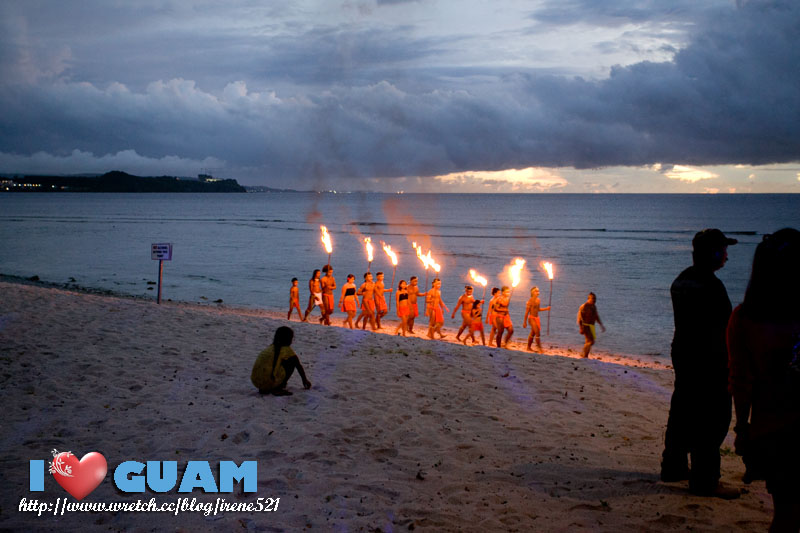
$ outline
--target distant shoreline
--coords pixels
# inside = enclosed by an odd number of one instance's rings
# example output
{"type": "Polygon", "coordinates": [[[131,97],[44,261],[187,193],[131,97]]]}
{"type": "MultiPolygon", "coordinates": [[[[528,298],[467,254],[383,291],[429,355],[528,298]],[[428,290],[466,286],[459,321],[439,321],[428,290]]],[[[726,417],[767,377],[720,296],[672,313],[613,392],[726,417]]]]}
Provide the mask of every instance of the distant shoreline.
{"type": "Polygon", "coordinates": [[[0,190],[7,192],[65,193],[84,192],[141,193],[161,192],[190,193],[246,193],[246,189],[233,179],[218,179],[208,175],[199,175],[197,179],[171,176],[145,177],[131,175],[120,171],[113,171],[96,177],[84,176],[60,176],[46,175],[42,176],[30,175],[0,179],[0,190]]]}

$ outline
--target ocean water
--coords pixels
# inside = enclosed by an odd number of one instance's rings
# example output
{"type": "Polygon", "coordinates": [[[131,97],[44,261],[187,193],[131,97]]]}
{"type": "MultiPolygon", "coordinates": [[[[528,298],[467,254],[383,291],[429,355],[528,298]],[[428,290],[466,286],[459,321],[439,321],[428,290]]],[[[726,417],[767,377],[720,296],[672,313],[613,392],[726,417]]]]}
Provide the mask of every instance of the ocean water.
{"type": "Polygon", "coordinates": [[[303,308],[307,298],[307,279],[328,260],[320,241],[319,224],[327,224],[333,241],[332,265],[340,287],[351,272],[359,282],[368,266],[362,238],[369,235],[376,246],[372,272],[385,271],[388,286],[393,270],[379,243],[385,241],[400,254],[394,283],[416,274],[424,284],[426,276],[410,244],[416,240],[440,263],[445,303],[452,308],[468,281],[468,270],[473,267],[489,279],[489,288],[510,283],[503,270],[517,256],[527,260],[525,275],[513,294],[511,312],[520,337],[523,310],[532,285],[539,285],[544,304],[552,297],[548,342],[577,347],[583,343],[574,319],[589,290],[597,293],[599,314],[609,331],[599,336],[597,349],[668,357],[673,328],[669,286],[681,270],[691,264],[691,238],[697,230],[716,226],[740,241],[729,249],[729,262],[719,273],[735,306],[743,297],[755,246],[765,234],[787,226],[800,227],[800,195],[494,195],[261,193],[255,194],[0,194],[0,273],[26,277],[37,275],[44,281],[76,284],[154,298],[159,263],[150,258],[151,243],[172,242],[174,259],[164,264],[163,299],[210,303],[221,298],[225,305],[286,310],[291,277],[299,278],[303,308]],[[548,260],[556,265],[552,290],[539,264],[548,260]]]}

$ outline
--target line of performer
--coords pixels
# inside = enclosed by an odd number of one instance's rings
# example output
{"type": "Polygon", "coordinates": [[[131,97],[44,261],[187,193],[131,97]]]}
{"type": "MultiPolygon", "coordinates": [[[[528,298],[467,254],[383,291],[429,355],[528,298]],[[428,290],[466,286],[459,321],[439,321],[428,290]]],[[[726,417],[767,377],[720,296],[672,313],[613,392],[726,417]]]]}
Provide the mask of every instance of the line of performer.
{"type": "MultiPolygon", "coordinates": [[[[347,315],[343,320],[343,326],[366,329],[368,322],[373,331],[382,329],[381,320],[388,314],[387,293],[394,293],[395,308],[399,321],[394,333],[400,335],[414,334],[415,321],[420,314],[417,298],[424,297],[424,314],[428,319],[427,336],[432,339],[445,337],[441,330],[444,325],[445,315],[450,312],[441,295],[441,279],[435,278],[424,292],[419,289],[417,276],[412,276],[408,282],[400,280],[396,288],[386,288],[383,272],[376,272],[374,280],[371,272],[365,272],[361,286],[356,286],[354,274],[349,275],[339,294],[338,309],[347,315]]],[[[513,324],[509,312],[511,289],[507,286],[492,289],[485,322],[483,318],[484,300],[473,297],[474,288],[467,284],[451,312],[451,319],[460,311],[462,322],[455,338],[466,345],[468,340],[476,344],[475,334],[479,331],[481,342],[485,346],[484,324],[490,325],[489,344],[495,343],[497,347],[507,347],[514,332],[513,324]]],[[[305,312],[301,313],[298,279],[293,277],[290,292],[290,307],[286,319],[290,318],[295,309],[300,320],[305,322],[316,306],[321,309],[320,324],[330,325],[334,310],[336,283],[331,265],[325,265],[322,270],[315,269],[308,283],[309,299],[305,312]]],[[[527,351],[533,351],[532,346],[535,340],[537,350],[542,353],[540,311],[549,311],[551,307],[541,307],[538,286],[530,288],[530,297],[527,302],[522,322],[524,328],[531,327],[527,340],[527,351]]]]}

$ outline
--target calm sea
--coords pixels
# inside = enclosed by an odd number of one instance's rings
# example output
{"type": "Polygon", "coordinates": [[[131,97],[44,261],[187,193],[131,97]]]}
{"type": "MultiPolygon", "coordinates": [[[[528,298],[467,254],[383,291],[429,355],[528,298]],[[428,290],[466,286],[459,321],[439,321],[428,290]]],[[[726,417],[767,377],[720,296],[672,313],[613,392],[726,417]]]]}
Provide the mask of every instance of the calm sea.
{"type": "Polygon", "coordinates": [[[549,341],[575,347],[583,342],[575,327],[575,314],[589,291],[597,293],[599,314],[609,330],[599,338],[598,349],[668,356],[673,327],[668,288],[676,275],[691,262],[691,238],[700,228],[717,227],[739,239],[739,244],[729,249],[730,261],[719,273],[735,306],[742,299],[755,246],[765,234],[785,226],[800,227],[800,195],[418,195],[282,193],[230,194],[0,194],[0,273],[27,277],[37,275],[44,281],[76,284],[155,298],[152,282],[157,279],[158,262],[151,259],[151,243],[173,243],[173,260],[165,263],[163,298],[193,302],[212,302],[221,298],[226,305],[285,310],[292,276],[300,279],[302,302],[307,298],[306,283],[313,269],[322,267],[327,258],[319,238],[319,223],[328,225],[334,244],[332,262],[340,287],[349,272],[360,280],[368,267],[362,239],[368,235],[376,245],[372,272],[383,270],[391,280],[392,268],[378,242],[385,241],[401,254],[395,282],[417,274],[424,284],[425,272],[413,253],[412,240],[424,245],[441,265],[445,301],[451,308],[461,293],[471,267],[489,278],[489,288],[509,283],[502,272],[515,256],[527,259],[526,276],[513,294],[512,315],[519,328],[530,286],[539,285],[544,303],[551,296],[550,286],[539,265],[544,260],[555,264],[549,341]]]}

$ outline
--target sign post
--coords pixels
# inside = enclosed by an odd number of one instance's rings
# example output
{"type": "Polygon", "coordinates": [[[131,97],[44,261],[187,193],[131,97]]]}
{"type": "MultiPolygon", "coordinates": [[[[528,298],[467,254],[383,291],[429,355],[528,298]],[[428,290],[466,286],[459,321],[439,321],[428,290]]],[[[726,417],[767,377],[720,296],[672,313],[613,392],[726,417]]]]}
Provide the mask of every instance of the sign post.
{"type": "Polygon", "coordinates": [[[157,296],[157,304],[161,303],[163,268],[163,261],[170,261],[172,258],[172,243],[153,243],[151,246],[151,259],[159,261],[158,293],[157,296]]]}

